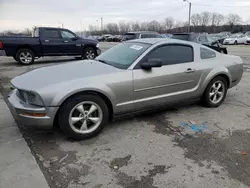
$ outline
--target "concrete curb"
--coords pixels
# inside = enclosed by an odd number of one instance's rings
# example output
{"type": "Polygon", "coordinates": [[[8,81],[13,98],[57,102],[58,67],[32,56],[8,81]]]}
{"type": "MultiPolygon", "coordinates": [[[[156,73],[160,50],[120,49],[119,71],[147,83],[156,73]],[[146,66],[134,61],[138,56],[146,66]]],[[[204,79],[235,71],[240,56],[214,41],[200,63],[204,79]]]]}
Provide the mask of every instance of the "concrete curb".
{"type": "Polygon", "coordinates": [[[27,144],[19,130],[4,100],[2,95],[0,93],[0,188],[35,188],[33,187],[40,188],[47,188],[49,187],[44,177],[44,176],[39,167],[27,144]]]}

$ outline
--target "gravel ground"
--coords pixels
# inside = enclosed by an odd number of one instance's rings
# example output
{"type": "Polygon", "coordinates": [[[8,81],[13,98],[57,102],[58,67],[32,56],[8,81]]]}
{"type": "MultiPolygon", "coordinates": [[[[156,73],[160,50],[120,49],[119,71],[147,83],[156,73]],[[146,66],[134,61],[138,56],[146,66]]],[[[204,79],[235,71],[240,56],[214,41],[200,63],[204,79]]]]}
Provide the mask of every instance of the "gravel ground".
{"type": "MultiPolygon", "coordinates": [[[[91,188],[162,188],[169,187],[190,188],[199,187],[208,188],[225,187],[230,188],[250,186],[250,122],[250,46],[229,46],[229,53],[240,56],[244,59],[245,67],[243,78],[239,85],[229,91],[225,102],[218,108],[205,108],[196,103],[191,102],[187,105],[173,106],[160,111],[145,114],[131,118],[117,121],[109,124],[99,136],[88,140],[76,142],[65,138],[58,129],[51,131],[37,130],[19,125],[21,131],[46,178],[51,188],[61,187],[68,188],[86,187],[91,188]],[[191,127],[191,123],[199,125],[191,127]]],[[[14,77],[23,73],[37,68],[61,63],[73,59],[66,57],[60,58],[46,58],[38,60],[34,65],[26,67],[20,66],[10,58],[0,58],[0,92],[6,97],[10,87],[9,80],[14,77]]],[[[115,44],[111,43],[102,43],[100,47],[104,50],[115,44]]]]}

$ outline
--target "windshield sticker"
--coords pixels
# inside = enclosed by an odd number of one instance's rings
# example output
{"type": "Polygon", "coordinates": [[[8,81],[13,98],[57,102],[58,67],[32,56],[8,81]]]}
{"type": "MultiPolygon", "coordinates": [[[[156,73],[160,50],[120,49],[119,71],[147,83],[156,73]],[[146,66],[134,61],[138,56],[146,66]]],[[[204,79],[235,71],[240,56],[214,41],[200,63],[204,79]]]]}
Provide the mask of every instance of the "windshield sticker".
{"type": "Polygon", "coordinates": [[[132,49],[137,50],[138,50],[138,51],[142,49],[144,47],[136,45],[133,45],[129,47],[132,49]]]}

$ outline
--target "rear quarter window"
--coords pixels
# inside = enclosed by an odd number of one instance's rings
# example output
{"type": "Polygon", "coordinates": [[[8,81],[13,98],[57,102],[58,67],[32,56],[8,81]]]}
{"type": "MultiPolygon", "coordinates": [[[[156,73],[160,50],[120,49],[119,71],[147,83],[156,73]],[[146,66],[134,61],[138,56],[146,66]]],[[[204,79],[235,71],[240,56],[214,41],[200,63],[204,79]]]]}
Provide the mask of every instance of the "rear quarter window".
{"type": "Polygon", "coordinates": [[[206,48],[201,47],[200,50],[200,55],[201,59],[208,59],[215,58],[216,57],[216,53],[213,51],[206,48]]]}

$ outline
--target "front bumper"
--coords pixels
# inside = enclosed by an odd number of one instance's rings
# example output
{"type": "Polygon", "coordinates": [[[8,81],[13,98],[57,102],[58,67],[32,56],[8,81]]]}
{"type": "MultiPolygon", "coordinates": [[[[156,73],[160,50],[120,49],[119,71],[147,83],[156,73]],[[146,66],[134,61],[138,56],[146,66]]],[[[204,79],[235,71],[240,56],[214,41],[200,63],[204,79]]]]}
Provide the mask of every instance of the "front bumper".
{"type": "Polygon", "coordinates": [[[11,113],[18,124],[26,126],[30,126],[44,128],[53,128],[54,120],[57,111],[59,107],[39,107],[32,105],[24,103],[20,100],[16,93],[17,91],[15,90],[13,91],[12,91],[8,98],[8,101],[11,113]],[[28,115],[26,114],[45,114],[45,116],[43,117],[36,117],[28,115]]]}
{"type": "Polygon", "coordinates": [[[5,50],[0,50],[0,56],[6,56],[6,54],[5,50]]]}

